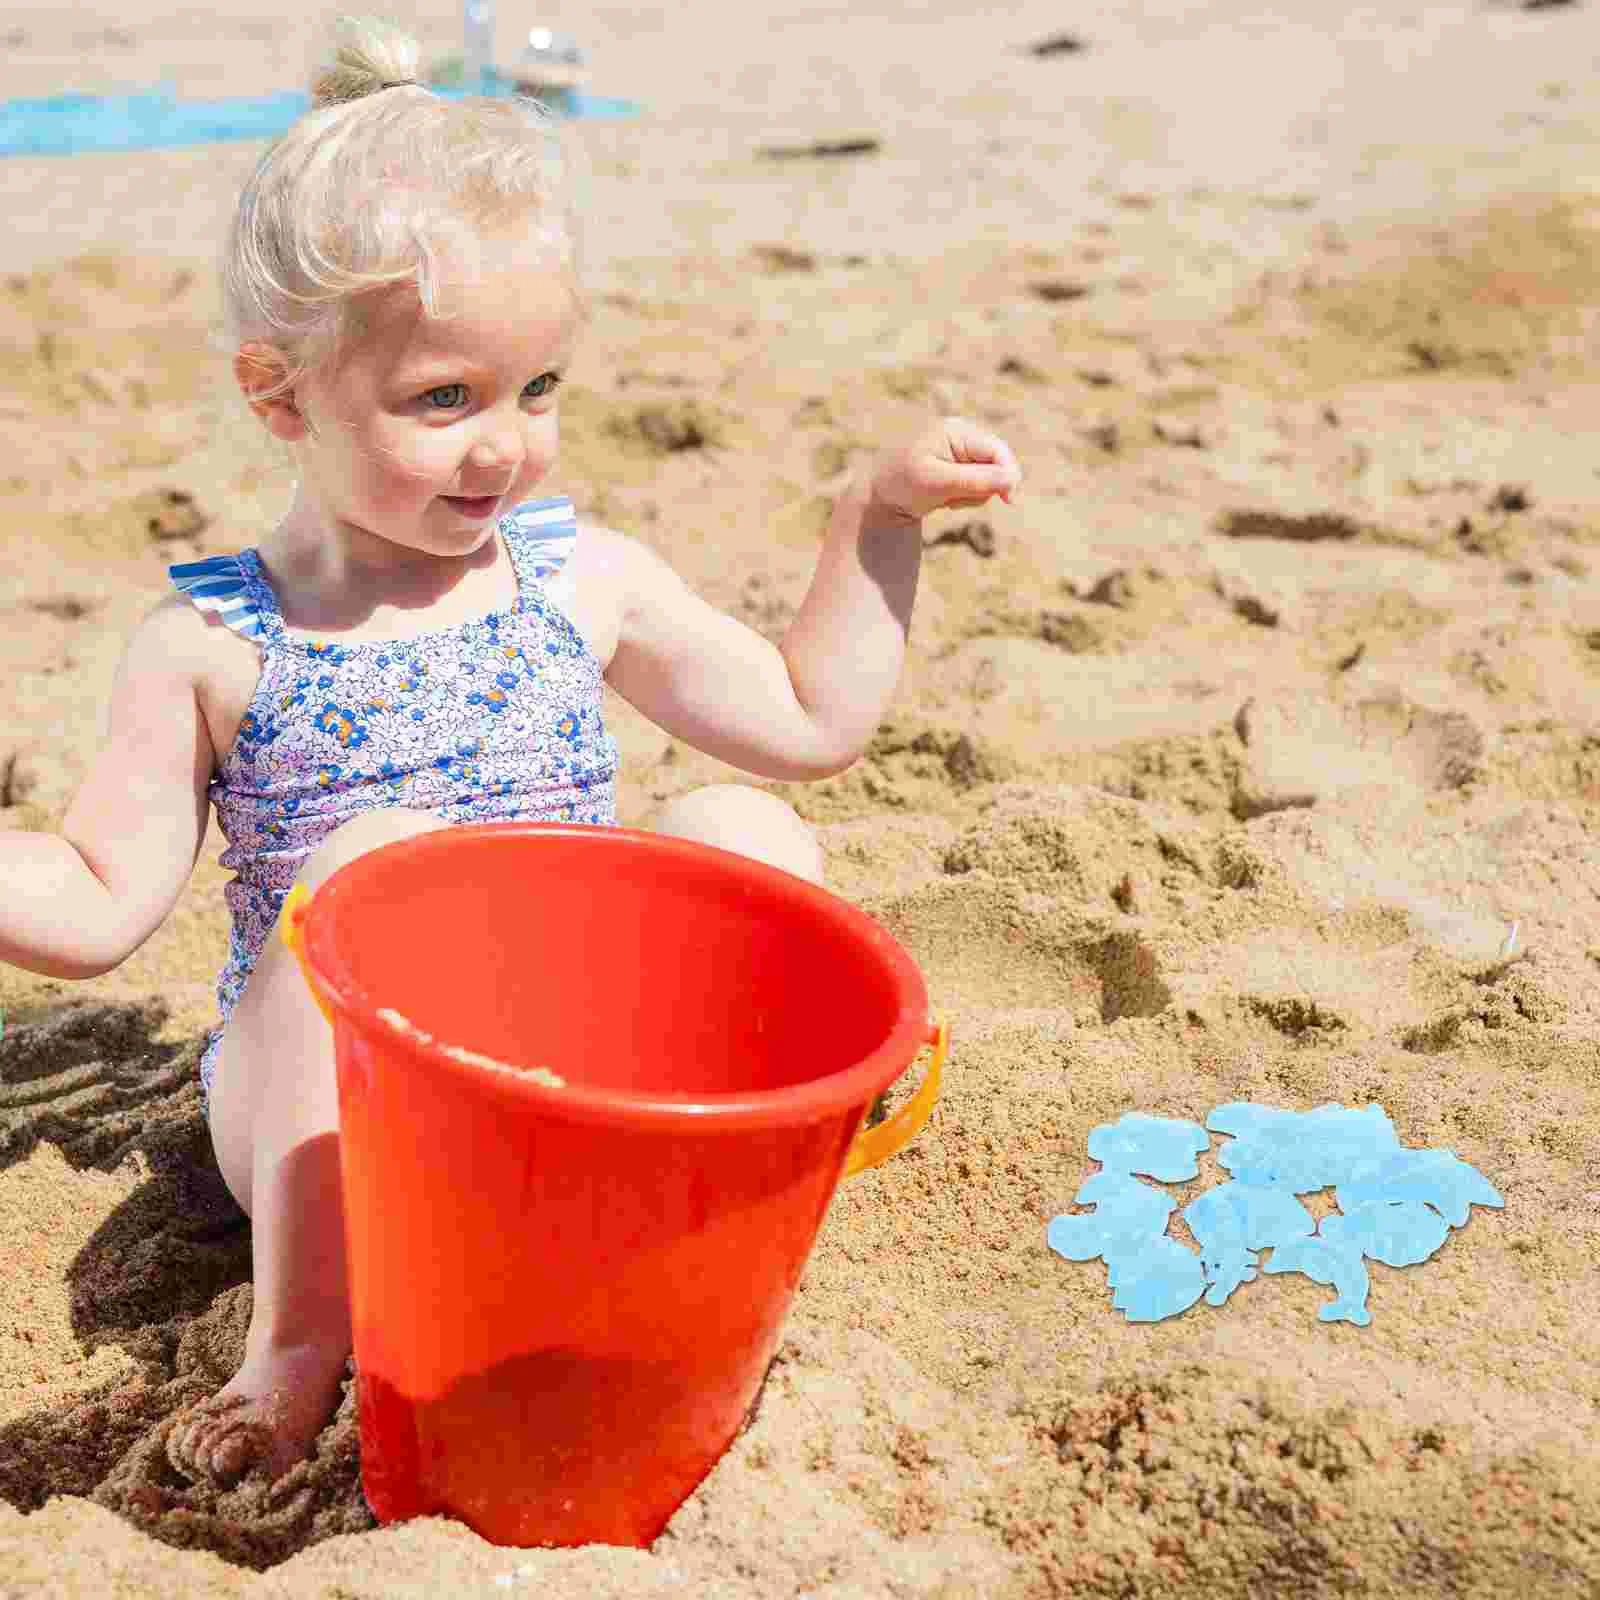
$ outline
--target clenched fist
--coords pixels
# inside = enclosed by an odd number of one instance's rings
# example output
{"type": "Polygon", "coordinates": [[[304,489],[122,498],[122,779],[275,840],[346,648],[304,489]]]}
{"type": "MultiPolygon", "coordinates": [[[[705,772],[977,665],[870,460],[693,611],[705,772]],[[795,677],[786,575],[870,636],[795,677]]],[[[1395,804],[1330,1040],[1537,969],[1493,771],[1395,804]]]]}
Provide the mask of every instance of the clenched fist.
{"type": "Polygon", "coordinates": [[[1009,503],[1022,478],[1021,470],[1008,444],[996,435],[963,418],[947,417],[931,425],[908,446],[883,453],[875,464],[871,486],[872,500],[880,507],[917,520],[939,509],[982,505],[994,494],[1009,503]]]}

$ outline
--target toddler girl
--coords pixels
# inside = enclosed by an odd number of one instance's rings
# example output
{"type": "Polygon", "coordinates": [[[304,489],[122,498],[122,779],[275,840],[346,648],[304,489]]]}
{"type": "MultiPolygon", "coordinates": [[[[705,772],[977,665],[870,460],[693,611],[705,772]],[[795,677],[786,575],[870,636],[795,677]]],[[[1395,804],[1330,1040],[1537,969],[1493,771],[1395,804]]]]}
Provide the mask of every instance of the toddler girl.
{"type": "MultiPolygon", "coordinates": [[[[289,888],[318,883],[364,850],[426,829],[517,817],[614,825],[615,747],[601,721],[603,680],[674,736],[758,778],[810,781],[845,770],[862,752],[897,687],[920,562],[922,516],[1011,494],[1021,474],[1004,442],[952,418],[879,460],[839,501],[812,586],[780,648],[704,603],[643,543],[579,520],[554,485],[560,395],[586,318],[577,273],[577,226],[562,139],[531,99],[442,99],[418,83],[416,44],[382,23],[344,20],[309,113],[265,154],[245,187],[226,245],[222,280],[235,375],[254,415],[292,452],[299,475],[289,512],[254,550],[171,567],[172,592],[134,631],[112,687],[108,738],[56,834],[0,832],[0,959],[49,976],[84,978],[114,969],[165,920],[191,873],[213,804],[227,842],[232,943],[218,986],[221,1021],[200,1058],[202,1093],[221,1175],[253,1221],[253,1307],[242,1367],[224,1389],[171,1427],[167,1452],[180,1472],[226,1484],[253,1467],[276,1476],[305,1455],[333,1409],[350,1349],[331,1034],[274,926],[289,888]]],[[[822,855],[810,829],[768,791],[720,784],[672,802],[648,825],[753,856],[820,883],[822,855]]]]}

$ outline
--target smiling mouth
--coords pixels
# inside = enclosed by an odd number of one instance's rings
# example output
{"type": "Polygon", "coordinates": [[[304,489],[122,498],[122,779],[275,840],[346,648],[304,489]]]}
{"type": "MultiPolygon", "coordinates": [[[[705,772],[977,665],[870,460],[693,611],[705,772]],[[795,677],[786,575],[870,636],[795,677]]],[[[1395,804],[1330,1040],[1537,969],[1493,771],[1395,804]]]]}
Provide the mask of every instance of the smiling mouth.
{"type": "Polygon", "coordinates": [[[442,498],[468,516],[480,517],[488,515],[499,503],[504,495],[504,491],[495,495],[475,497],[453,496],[442,496],[442,498]]]}

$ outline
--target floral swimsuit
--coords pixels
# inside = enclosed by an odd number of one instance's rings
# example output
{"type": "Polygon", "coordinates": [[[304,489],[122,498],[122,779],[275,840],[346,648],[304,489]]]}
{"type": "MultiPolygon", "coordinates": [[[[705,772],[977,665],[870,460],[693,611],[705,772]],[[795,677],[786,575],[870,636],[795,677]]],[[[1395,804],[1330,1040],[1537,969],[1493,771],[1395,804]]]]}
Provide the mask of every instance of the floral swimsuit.
{"type": "Polygon", "coordinates": [[[212,779],[209,794],[228,845],[219,864],[237,873],[224,890],[232,918],[230,953],[216,988],[223,1025],[210,1032],[200,1063],[202,1096],[208,1098],[224,1028],[304,860],[334,829],[363,811],[402,804],[456,823],[523,819],[616,825],[614,794],[617,748],[602,722],[602,667],[571,622],[544,594],[541,582],[558,571],[576,543],[577,527],[571,500],[561,497],[525,502],[499,521],[516,573],[520,597],[510,611],[407,638],[347,645],[290,638],[255,549],[169,567],[169,577],[192,602],[259,646],[263,671],[233,747],[212,779]]]}

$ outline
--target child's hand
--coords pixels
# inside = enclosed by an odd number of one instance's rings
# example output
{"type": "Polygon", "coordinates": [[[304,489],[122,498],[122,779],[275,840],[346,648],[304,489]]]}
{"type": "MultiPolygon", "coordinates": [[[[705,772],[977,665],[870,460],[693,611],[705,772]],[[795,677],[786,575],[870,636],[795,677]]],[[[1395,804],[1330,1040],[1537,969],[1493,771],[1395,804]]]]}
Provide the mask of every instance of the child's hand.
{"type": "Polygon", "coordinates": [[[884,454],[875,466],[871,489],[874,502],[915,520],[942,508],[980,506],[996,493],[1009,504],[1023,475],[1008,445],[997,436],[964,419],[947,417],[929,427],[910,446],[884,454]]]}

